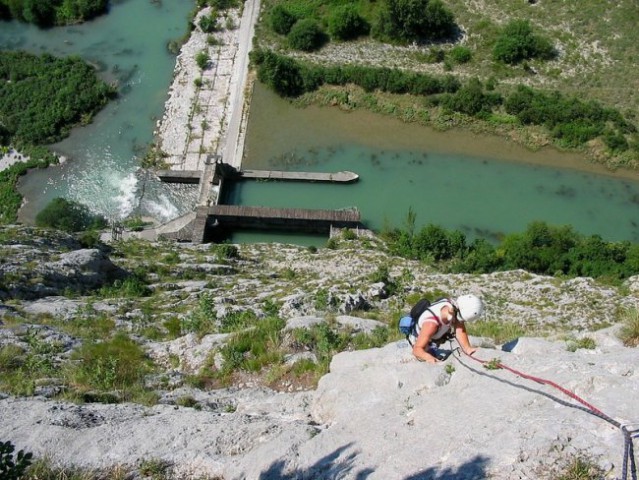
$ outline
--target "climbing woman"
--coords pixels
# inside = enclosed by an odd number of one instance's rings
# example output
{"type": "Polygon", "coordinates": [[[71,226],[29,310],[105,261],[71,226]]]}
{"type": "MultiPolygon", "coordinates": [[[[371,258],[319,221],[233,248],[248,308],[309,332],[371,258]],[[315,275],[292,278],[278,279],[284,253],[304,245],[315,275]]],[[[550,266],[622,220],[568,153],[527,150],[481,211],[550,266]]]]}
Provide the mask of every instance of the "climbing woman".
{"type": "Polygon", "coordinates": [[[484,310],[484,304],[480,298],[471,294],[466,294],[454,299],[443,299],[433,303],[420,315],[415,326],[415,334],[411,340],[414,356],[421,361],[436,363],[440,361],[433,354],[435,348],[445,341],[455,337],[466,354],[471,355],[477,350],[471,346],[466,330],[465,323],[473,321],[480,317],[484,310]]]}

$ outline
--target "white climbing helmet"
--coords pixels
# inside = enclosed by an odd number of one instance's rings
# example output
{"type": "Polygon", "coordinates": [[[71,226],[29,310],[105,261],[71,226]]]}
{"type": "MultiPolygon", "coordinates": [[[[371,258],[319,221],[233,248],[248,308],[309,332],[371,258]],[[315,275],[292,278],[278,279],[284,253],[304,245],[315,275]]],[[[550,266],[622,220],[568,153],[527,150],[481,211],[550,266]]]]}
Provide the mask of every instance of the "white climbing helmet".
{"type": "Polygon", "coordinates": [[[459,320],[467,322],[474,321],[482,315],[484,311],[484,305],[481,299],[475,295],[471,294],[459,296],[455,302],[459,320]]]}

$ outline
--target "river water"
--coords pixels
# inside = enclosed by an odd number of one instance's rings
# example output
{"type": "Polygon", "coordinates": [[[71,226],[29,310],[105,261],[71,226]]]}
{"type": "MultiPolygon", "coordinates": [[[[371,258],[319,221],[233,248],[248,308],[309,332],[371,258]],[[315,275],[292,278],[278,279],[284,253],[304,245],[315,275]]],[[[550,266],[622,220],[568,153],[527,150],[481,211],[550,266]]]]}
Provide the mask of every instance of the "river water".
{"type": "MultiPolygon", "coordinates": [[[[319,171],[352,170],[360,175],[359,183],[348,185],[304,184],[268,182],[242,182],[229,193],[229,202],[252,205],[323,208],[359,207],[366,225],[373,229],[404,224],[409,208],[416,212],[418,227],[430,222],[464,231],[471,237],[497,238],[506,233],[523,230],[531,220],[544,220],[552,224],[570,224],[582,234],[598,234],[608,240],[638,240],[639,176],[632,173],[612,174],[589,164],[582,158],[548,149],[534,153],[499,138],[459,131],[443,133],[363,111],[345,113],[336,108],[311,107],[299,110],[257,83],[252,99],[244,161],[246,167],[319,171]]],[[[87,24],[42,31],[26,24],[0,23],[0,48],[22,49],[36,53],[47,52],[58,55],[76,54],[97,65],[104,78],[119,82],[121,97],[107,106],[89,126],[74,130],[70,137],[52,148],[71,159],[64,165],[28,174],[20,187],[29,202],[21,212],[22,221],[28,221],[56,195],[74,199],[111,218],[122,218],[132,213],[151,216],[163,222],[190,210],[197,194],[194,186],[171,186],[155,181],[138,168],[138,155],[151,140],[156,121],[161,116],[176,59],[165,49],[168,41],[180,38],[186,31],[187,14],[193,6],[192,0],[126,0],[113,3],[111,13],[87,24]]],[[[318,243],[313,237],[237,232],[232,241],[292,241],[298,243],[318,243]]]]}
{"type": "Polygon", "coordinates": [[[63,197],[82,202],[96,212],[111,218],[123,218],[130,214],[151,215],[162,221],[173,218],[190,208],[195,197],[195,188],[164,185],[138,168],[138,157],[152,140],[155,123],[162,114],[176,59],[167,51],[167,42],[182,38],[187,32],[188,13],[194,8],[193,0],[120,0],[111,2],[111,12],[92,21],[79,25],[41,30],[33,26],[16,22],[0,22],[0,48],[25,50],[37,54],[46,52],[57,56],[78,55],[97,66],[104,80],[118,82],[120,97],[104,108],[89,126],[74,129],[70,137],[51,148],[69,160],[61,166],[29,173],[20,184],[20,190],[29,203],[20,212],[21,221],[29,222],[54,197],[63,197]]]}
{"type": "MultiPolygon", "coordinates": [[[[571,224],[580,234],[598,234],[608,240],[639,240],[639,175],[631,172],[611,173],[588,163],[577,154],[565,154],[549,148],[533,152],[500,138],[460,131],[436,132],[431,129],[363,111],[345,113],[334,107],[296,108],[258,84],[253,95],[244,163],[247,167],[289,170],[327,171],[352,170],[360,175],[360,182],[349,185],[312,184],[244,181],[228,195],[232,203],[278,207],[329,208],[359,207],[366,226],[377,230],[386,226],[404,226],[409,208],[417,214],[417,227],[431,223],[462,230],[470,237],[500,238],[503,234],[524,230],[531,221],[542,220],[554,225],[571,224]]],[[[254,233],[235,234],[234,240],[250,241],[254,233]]]]}

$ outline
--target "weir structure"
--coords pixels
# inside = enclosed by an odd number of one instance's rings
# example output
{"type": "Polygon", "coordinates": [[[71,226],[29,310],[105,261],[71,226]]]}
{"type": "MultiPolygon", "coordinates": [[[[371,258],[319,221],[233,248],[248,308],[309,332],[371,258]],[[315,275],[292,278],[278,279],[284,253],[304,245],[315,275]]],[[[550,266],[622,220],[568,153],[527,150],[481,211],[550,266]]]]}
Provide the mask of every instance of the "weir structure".
{"type": "Polygon", "coordinates": [[[189,214],[186,221],[176,230],[172,232],[166,231],[160,234],[163,238],[200,243],[206,242],[214,230],[230,230],[238,228],[245,228],[263,230],[290,230],[309,233],[331,233],[334,229],[349,228],[361,229],[361,216],[358,208],[329,209],[277,208],[219,204],[220,199],[224,197],[224,191],[233,182],[249,180],[257,180],[351,183],[358,181],[358,174],[346,171],[330,173],[316,172],[295,172],[264,170],[237,170],[229,164],[222,162],[219,157],[208,158],[206,164],[211,171],[161,170],[156,173],[162,181],[173,183],[200,183],[200,197],[208,200],[196,207],[194,216],[189,214]]]}
{"type": "MultiPolygon", "coordinates": [[[[199,184],[198,198],[193,211],[168,223],[144,232],[143,237],[151,239],[163,238],[199,243],[208,242],[215,230],[239,228],[291,230],[309,232],[331,232],[333,228],[360,228],[360,212],[355,208],[336,210],[321,210],[220,205],[220,199],[224,198],[224,189],[233,182],[257,179],[280,181],[334,182],[345,183],[358,181],[358,176],[351,172],[321,173],[241,169],[247,120],[248,104],[246,96],[250,94],[248,70],[249,57],[255,26],[260,10],[260,0],[246,0],[242,9],[239,27],[232,32],[233,39],[217,46],[211,56],[212,67],[200,73],[205,80],[191,98],[187,97],[191,103],[191,112],[207,112],[201,122],[191,119],[183,148],[173,149],[166,159],[170,169],[157,171],[157,175],[163,182],[199,184]],[[219,125],[218,129],[204,128],[204,125],[219,125]],[[219,108],[219,98],[224,98],[223,108],[219,108]],[[215,137],[215,141],[204,141],[210,135],[215,137]],[[197,130],[199,122],[202,131],[197,130]]],[[[178,82],[174,90],[184,93],[183,85],[178,82]]]]}

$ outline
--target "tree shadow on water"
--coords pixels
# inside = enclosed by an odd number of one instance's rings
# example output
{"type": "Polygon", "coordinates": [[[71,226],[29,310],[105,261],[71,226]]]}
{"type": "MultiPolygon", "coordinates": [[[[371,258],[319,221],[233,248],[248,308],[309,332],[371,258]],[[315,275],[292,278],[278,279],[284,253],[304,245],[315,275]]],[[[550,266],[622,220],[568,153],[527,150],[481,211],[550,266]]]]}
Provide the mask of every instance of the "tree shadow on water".
{"type": "Polygon", "coordinates": [[[349,443],[335,450],[331,453],[319,459],[313,465],[301,470],[287,471],[285,460],[279,460],[275,462],[265,471],[259,476],[259,480],[337,480],[346,478],[358,480],[365,480],[374,470],[367,468],[353,473],[353,462],[356,457],[358,452],[354,451],[342,457],[353,444],[349,443]]]}
{"type": "Polygon", "coordinates": [[[432,467],[404,478],[404,480],[482,480],[488,478],[486,468],[490,458],[480,455],[479,455],[456,467],[446,467],[444,468],[432,467]]]}
{"type": "MultiPolygon", "coordinates": [[[[287,463],[284,459],[276,461],[265,471],[260,474],[259,480],[339,480],[343,479],[366,480],[374,471],[371,467],[355,471],[353,463],[359,452],[355,451],[347,452],[354,444],[350,443],[335,450],[331,453],[319,459],[312,465],[306,468],[293,470],[287,469],[287,463]]],[[[489,458],[479,455],[456,467],[448,467],[444,468],[432,467],[403,478],[403,480],[482,480],[487,478],[486,469],[489,458]]]]}

